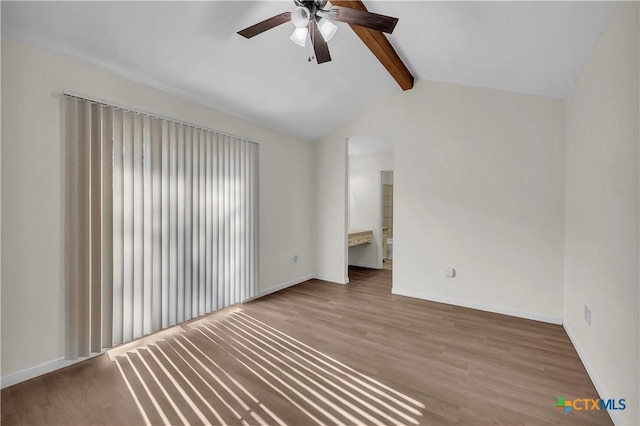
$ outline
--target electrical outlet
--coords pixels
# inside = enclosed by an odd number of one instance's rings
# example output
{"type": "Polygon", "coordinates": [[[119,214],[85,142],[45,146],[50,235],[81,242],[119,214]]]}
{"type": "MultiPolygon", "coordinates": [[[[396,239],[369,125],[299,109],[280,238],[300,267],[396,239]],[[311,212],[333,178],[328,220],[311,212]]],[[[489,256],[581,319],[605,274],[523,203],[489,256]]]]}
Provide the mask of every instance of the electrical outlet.
{"type": "Polygon", "coordinates": [[[293,255],[291,258],[291,264],[297,264],[298,262],[298,255],[293,255]]]}
{"type": "Polygon", "coordinates": [[[590,327],[591,325],[591,311],[587,305],[584,305],[584,318],[590,327]]]}
{"type": "Polygon", "coordinates": [[[448,267],[450,268],[445,269],[445,277],[449,277],[451,278],[455,277],[455,272],[456,272],[454,268],[448,267]]]}

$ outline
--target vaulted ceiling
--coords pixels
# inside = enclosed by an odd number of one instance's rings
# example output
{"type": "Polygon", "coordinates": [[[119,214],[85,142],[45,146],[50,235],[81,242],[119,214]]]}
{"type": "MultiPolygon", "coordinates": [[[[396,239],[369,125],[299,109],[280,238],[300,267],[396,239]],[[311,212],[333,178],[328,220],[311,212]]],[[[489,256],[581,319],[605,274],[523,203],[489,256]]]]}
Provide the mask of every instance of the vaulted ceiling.
{"type": "MultiPolygon", "coordinates": [[[[349,119],[369,102],[387,92],[401,89],[348,25],[339,23],[338,34],[328,43],[333,61],[320,65],[308,60],[310,47],[300,48],[288,39],[294,27],[287,23],[248,40],[235,33],[239,30],[294,7],[293,1],[125,2],[2,2],[2,35],[79,58],[123,76],[177,94],[307,140],[314,140],[349,119]]],[[[447,82],[562,98],[570,91],[586,58],[613,11],[614,2],[466,2],[364,1],[370,11],[400,18],[395,30],[388,39],[415,78],[447,82]]]]}

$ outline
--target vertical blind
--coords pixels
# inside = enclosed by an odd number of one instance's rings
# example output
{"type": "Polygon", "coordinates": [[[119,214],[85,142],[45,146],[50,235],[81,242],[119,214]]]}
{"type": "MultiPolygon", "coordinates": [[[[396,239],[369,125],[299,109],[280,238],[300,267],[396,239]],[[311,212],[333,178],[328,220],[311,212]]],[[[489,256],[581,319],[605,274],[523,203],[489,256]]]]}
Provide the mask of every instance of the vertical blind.
{"type": "Polygon", "coordinates": [[[65,150],[65,205],[66,357],[72,359],[116,345],[247,299],[257,295],[258,276],[258,146],[250,141],[177,122],[65,95],[63,99],[65,150]]]}

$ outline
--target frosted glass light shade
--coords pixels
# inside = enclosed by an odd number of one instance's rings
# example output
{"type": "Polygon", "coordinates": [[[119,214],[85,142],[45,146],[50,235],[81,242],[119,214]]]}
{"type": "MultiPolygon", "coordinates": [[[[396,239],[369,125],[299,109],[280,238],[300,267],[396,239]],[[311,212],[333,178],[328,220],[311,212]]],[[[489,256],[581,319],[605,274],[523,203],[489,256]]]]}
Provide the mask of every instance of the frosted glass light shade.
{"type": "Polygon", "coordinates": [[[301,6],[297,6],[291,13],[291,20],[294,25],[298,28],[302,28],[307,27],[309,20],[311,14],[308,8],[301,6]]]}
{"type": "Polygon", "coordinates": [[[328,19],[324,18],[321,18],[318,23],[318,28],[326,42],[329,42],[335,34],[337,30],[337,26],[332,22],[328,19]]]}
{"type": "Polygon", "coordinates": [[[290,38],[293,42],[302,47],[305,47],[308,34],[308,29],[305,27],[301,28],[296,28],[292,34],[290,38]]]}

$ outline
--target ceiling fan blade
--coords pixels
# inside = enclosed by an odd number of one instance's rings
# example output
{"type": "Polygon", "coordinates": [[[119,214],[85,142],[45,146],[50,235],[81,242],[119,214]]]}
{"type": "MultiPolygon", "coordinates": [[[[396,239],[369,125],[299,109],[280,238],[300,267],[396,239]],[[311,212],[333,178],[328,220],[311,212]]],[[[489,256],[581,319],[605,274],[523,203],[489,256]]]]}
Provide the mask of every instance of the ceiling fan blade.
{"type": "Polygon", "coordinates": [[[329,51],[327,42],[324,39],[314,20],[313,19],[309,21],[309,30],[312,36],[314,50],[317,62],[319,64],[331,61],[331,57],[329,51]]]}
{"type": "Polygon", "coordinates": [[[259,34],[282,24],[286,22],[290,21],[291,12],[285,12],[267,19],[244,29],[238,32],[238,34],[248,39],[253,37],[259,34]]]}
{"type": "Polygon", "coordinates": [[[391,34],[393,31],[398,21],[398,18],[388,16],[351,8],[338,6],[332,6],[330,11],[338,11],[327,15],[334,20],[375,30],[391,34]]]}
{"type": "MultiPolygon", "coordinates": [[[[350,26],[352,29],[397,82],[403,90],[408,90],[414,87],[414,78],[385,35],[381,32],[354,24],[350,26]]],[[[361,0],[331,0],[331,4],[335,7],[339,6],[367,12],[367,9],[361,0]]]]}

